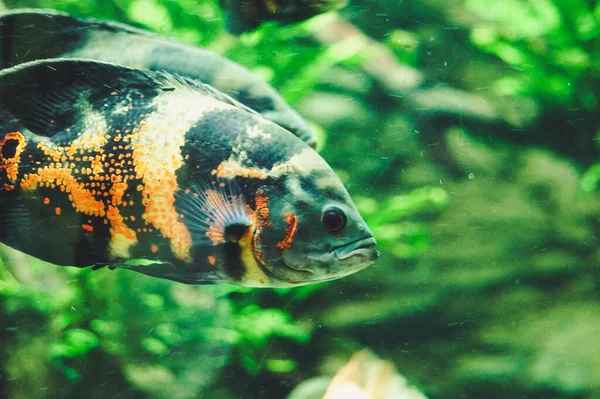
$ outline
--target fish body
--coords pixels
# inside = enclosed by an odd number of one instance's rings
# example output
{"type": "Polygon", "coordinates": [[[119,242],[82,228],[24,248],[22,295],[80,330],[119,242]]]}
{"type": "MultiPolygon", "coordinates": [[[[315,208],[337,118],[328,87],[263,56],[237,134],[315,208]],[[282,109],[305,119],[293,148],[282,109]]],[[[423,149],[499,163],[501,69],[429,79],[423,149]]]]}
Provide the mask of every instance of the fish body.
{"type": "Polygon", "coordinates": [[[226,13],[226,25],[228,30],[234,34],[240,34],[255,29],[262,23],[268,21],[276,21],[282,24],[298,22],[312,17],[325,12],[345,7],[347,0],[250,0],[246,1],[228,0],[220,0],[220,5],[226,13]]]}
{"type": "Polygon", "coordinates": [[[366,267],[376,259],[375,240],[335,173],[315,151],[294,135],[209,86],[166,73],[150,72],[86,60],[43,60],[0,71],[0,242],[56,265],[122,267],[158,277],[194,284],[221,282],[261,287],[302,285],[341,277],[366,267]]]}
{"type": "Polygon", "coordinates": [[[242,66],[215,53],[117,22],[77,18],[50,10],[14,10],[0,16],[0,68],[6,68],[41,59],[58,58],[85,58],[118,64],[137,69],[167,72],[199,80],[212,86],[258,112],[268,119],[287,129],[314,147],[317,141],[307,122],[294,110],[285,101],[271,86],[242,66]]]}

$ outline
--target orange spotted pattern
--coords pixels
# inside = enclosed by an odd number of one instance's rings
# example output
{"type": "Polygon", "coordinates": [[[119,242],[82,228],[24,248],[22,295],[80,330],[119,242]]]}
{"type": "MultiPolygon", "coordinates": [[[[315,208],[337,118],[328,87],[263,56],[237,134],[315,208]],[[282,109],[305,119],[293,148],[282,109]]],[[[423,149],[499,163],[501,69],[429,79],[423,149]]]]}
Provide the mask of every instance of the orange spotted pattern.
{"type": "Polygon", "coordinates": [[[226,178],[230,179],[236,177],[241,177],[253,179],[265,179],[267,174],[267,170],[259,168],[241,166],[234,163],[230,165],[223,162],[218,165],[217,169],[211,171],[211,174],[221,178],[226,178]]]}
{"type": "Polygon", "coordinates": [[[269,199],[264,193],[262,189],[258,189],[256,194],[255,203],[256,212],[258,217],[259,223],[262,223],[258,226],[261,228],[266,224],[270,224],[270,222],[266,222],[269,216],[270,210],[269,212],[268,203],[269,199]]]}
{"type": "MultiPolygon", "coordinates": [[[[22,176],[17,176],[21,154],[26,148],[25,138],[18,132],[8,133],[0,143],[0,147],[9,140],[18,140],[16,155],[9,159],[0,158],[0,173],[3,169],[9,178],[23,190],[32,192],[42,188],[64,193],[75,211],[96,219],[80,226],[82,230],[90,233],[94,231],[93,225],[98,221],[109,226],[111,236],[110,249],[112,257],[128,257],[132,246],[138,243],[138,234],[159,231],[164,238],[169,240],[174,257],[191,263],[191,235],[181,220],[182,216],[175,210],[175,192],[179,189],[176,178],[176,172],[183,164],[180,145],[171,139],[162,144],[156,144],[156,137],[185,137],[185,131],[167,126],[158,126],[143,120],[138,127],[114,130],[109,133],[93,128],[76,133],[76,138],[67,145],[57,145],[48,140],[39,141],[35,146],[44,156],[40,159],[36,159],[22,176]],[[123,211],[134,206],[136,213],[123,211]]],[[[54,203],[53,196],[48,194],[39,200],[46,206],[54,203]]],[[[55,215],[64,215],[68,208],[53,205],[55,215]]],[[[158,253],[158,246],[149,245],[150,252],[158,253]]],[[[15,189],[14,184],[5,184],[6,190],[15,189]]]]}
{"type": "Polygon", "coordinates": [[[2,156],[0,156],[0,171],[4,170],[9,180],[10,180],[14,183],[17,179],[18,175],[18,171],[19,165],[21,161],[21,155],[26,147],[26,142],[24,137],[21,132],[11,132],[6,134],[0,142],[0,154],[3,154],[3,146],[9,141],[15,140],[18,142],[16,147],[14,156],[10,158],[5,158],[2,156]]]}
{"type": "Polygon", "coordinates": [[[298,222],[296,217],[292,212],[285,214],[285,221],[287,225],[286,229],[286,233],[284,239],[276,244],[277,248],[282,249],[289,248],[292,243],[297,230],[298,222]]]}
{"type": "Polygon", "coordinates": [[[162,144],[160,148],[153,140],[156,136],[169,137],[181,137],[185,135],[185,131],[175,131],[171,126],[156,126],[144,121],[136,132],[137,142],[132,147],[136,175],[141,177],[144,183],[141,189],[145,211],[143,217],[148,225],[150,224],[160,231],[164,237],[170,240],[172,252],[177,258],[186,262],[191,262],[191,251],[192,239],[190,233],[180,219],[180,215],[175,208],[175,192],[179,189],[175,173],[183,164],[183,158],[179,147],[175,140],[169,140],[162,144]],[[156,157],[157,152],[166,156],[156,157]]]}
{"type": "MultiPolygon", "coordinates": [[[[59,190],[67,194],[68,198],[76,212],[104,219],[106,224],[110,224],[111,250],[115,256],[127,256],[129,249],[137,240],[136,233],[126,225],[118,207],[125,205],[123,195],[128,187],[126,181],[134,176],[123,172],[131,169],[131,160],[125,160],[125,154],[117,163],[116,151],[126,149],[121,145],[115,145],[118,140],[100,131],[79,133],[77,138],[71,144],[64,146],[56,146],[42,141],[37,144],[37,148],[42,151],[46,158],[38,162],[40,166],[31,173],[24,174],[20,182],[21,189],[30,191],[43,187],[59,190]]],[[[92,225],[87,224],[81,226],[84,231],[93,232],[92,225]]],[[[54,212],[58,215],[62,214],[62,209],[57,207],[54,212]]],[[[52,201],[47,197],[42,202],[47,205],[52,201]]]]}
{"type": "Polygon", "coordinates": [[[261,236],[260,232],[266,227],[270,227],[272,223],[267,221],[270,213],[268,206],[269,199],[264,193],[262,189],[258,189],[256,193],[255,202],[255,208],[253,220],[255,220],[257,224],[257,233],[255,234],[254,241],[252,248],[253,254],[257,262],[264,263],[262,260],[262,252],[259,247],[261,236]]]}

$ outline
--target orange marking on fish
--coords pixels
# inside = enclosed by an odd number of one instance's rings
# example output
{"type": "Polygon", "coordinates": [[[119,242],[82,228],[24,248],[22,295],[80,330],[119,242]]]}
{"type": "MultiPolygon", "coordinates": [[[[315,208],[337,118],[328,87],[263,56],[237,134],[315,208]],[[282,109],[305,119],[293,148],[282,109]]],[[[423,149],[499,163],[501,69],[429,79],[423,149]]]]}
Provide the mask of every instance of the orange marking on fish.
{"type": "Polygon", "coordinates": [[[216,263],[216,258],[213,256],[208,256],[208,258],[207,258],[210,265],[214,266],[216,263]]]}
{"type": "Polygon", "coordinates": [[[96,155],[91,162],[90,166],[93,175],[98,175],[104,172],[104,170],[103,163],[106,156],[107,155],[103,154],[101,155],[96,155]]]}
{"type": "MultiPolygon", "coordinates": [[[[109,226],[111,240],[109,244],[112,255],[116,257],[127,257],[131,246],[137,243],[137,234],[125,224],[124,219],[120,212],[119,207],[123,206],[128,187],[126,174],[134,172],[132,167],[120,169],[121,174],[114,174],[105,169],[105,164],[110,164],[106,161],[115,157],[114,153],[107,153],[103,147],[111,140],[111,135],[99,132],[79,134],[77,139],[66,146],[57,146],[51,143],[39,142],[36,147],[43,152],[45,158],[35,162],[38,168],[22,177],[19,183],[23,189],[31,191],[39,187],[58,189],[66,194],[76,212],[91,216],[101,217],[104,224],[109,226]]],[[[83,230],[90,231],[88,227],[82,226],[83,230]]],[[[120,137],[114,141],[121,141],[120,137]]]]}
{"type": "Polygon", "coordinates": [[[243,167],[234,165],[227,167],[221,162],[215,174],[219,177],[224,178],[243,177],[253,179],[264,179],[266,175],[266,170],[252,167],[243,167]]]}
{"type": "Polygon", "coordinates": [[[111,235],[110,250],[112,255],[118,257],[129,257],[129,250],[131,246],[137,243],[137,234],[124,223],[124,219],[117,208],[109,204],[106,216],[110,226],[109,230],[111,235]]]}
{"type": "Polygon", "coordinates": [[[263,190],[259,189],[256,193],[255,202],[255,211],[258,217],[259,227],[264,227],[264,225],[269,216],[270,210],[269,212],[268,203],[269,197],[265,196],[263,190]]]}
{"type": "MultiPolygon", "coordinates": [[[[82,156],[87,151],[94,151],[102,154],[105,150],[101,147],[107,142],[107,138],[102,134],[98,134],[91,136],[82,136],[77,140],[67,146],[51,148],[46,143],[42,141],[38,143],[37,147],[45,153],[43,154],[56,163],[63,163],[67,160],[73,161],[75,156],[78,152],[82,156]]],[[[66,167],[74,168],[76,164],[72,163],[68,165],[63,165],[66,167]]]]}
{"type": "Polygon", "coordinates": [[[138,139],[136,143],[132,145],[133,151],[133,161],[136,173],[142,176],[143,183],[142,198],[142,203],[145,207],[145,220],[160,231],[163,236],[171,241],[171,249],[175,257],[186,262],[192,262],[191,249],[192,241],[191,234],[180,220],[179,215],[175,208],[175,194],[179,189],[175,172],[184,165],[180,147],[177,138],[182,142],[186,131],[169,126],[152,125],[146,121],[142,121],[139,128],[134,129],[138,139]],[[156,138],[166,136],[172,138],[164,145],[158,148],[156,144],[156,138]]]}
{"type": "Polygon", "coordinates": [[[287,224],[285,236],[283,240],[276,244],[277,248],[282,249],[289,248],[292,244],[294,237],[296,233],[298,222],[296,216],[291,212],[284,215],[286,224],[287,224]]]}
{"type": "Polygon", "coordinates": [[[271,223],[267,221],[270,214],[268,206],[269,197],[267,197],[262,189],[258,189],[255,198],[255,209],[252,213],[253,219],[257,226],[256,232],[252,244],[252,253],[257,262],[264,264],[262,257],[263,254],[259,247],[261,236],[261,232],[265,227],[269,227],[271,223]]]}
{"type": "Polygon", "coordinates": [[[34,190],[38,184],[39,186],[57,184],[61,190],[69,194],[69,197],[76,211],[88,215],[94,215],[98,216],[104,208],[104,204],[100,201],[96,200],[88,189],[72,175],[72,170],[65,168],[55,168],[46,167],[38,169],[38,174],[28,174],[21,180],[21,187],[26,190],[34,190]]]}
{"type": "Polygon", "coordinates": [[[4,169],[9,180],[16,181],[18,176],[18,170],[21,159],[21,155],[26,147],[26,143],[25,138],[21,132],[11,132],[6,134],[0,142],[0,170],[4,169]],[[3,154],[3,146],[9,141],[13,141],[14,139],[18,142],[15,149],[15,153],[12,157],[8,158],[3,154]]]}
{"type": "Polygon", "coordinates": [[[121,182],[116,182],[111,188],[109,192],[112,197],[112,205],[117,206],[125,205],[123,202],[123,197],[128,187],[129,186],[125,183],[121,182]]]}
{"type": "Polygon", "coordinates": [[[82,224],[81,226],[84,231],[89,232],[93,232],[94,230],[93,226],[92,226],[88,224],[82,224]]]}

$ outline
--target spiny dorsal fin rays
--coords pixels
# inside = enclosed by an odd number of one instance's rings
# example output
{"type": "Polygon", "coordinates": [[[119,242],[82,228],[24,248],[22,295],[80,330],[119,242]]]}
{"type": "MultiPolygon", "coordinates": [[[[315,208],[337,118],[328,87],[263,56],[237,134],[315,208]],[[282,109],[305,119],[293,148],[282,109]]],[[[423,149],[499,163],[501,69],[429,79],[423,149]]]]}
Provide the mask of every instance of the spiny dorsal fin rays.
{"type": "Polygon", "coordinates": [[[5,108],[17,117],[25,127],[37,134],[50,137],[72,125],[87,109],[91,100],[100,101],[123,92],[131,91],[148,96],[157,96],[163,91],[182,90],[194,91],[200,95],[207,96],[244,111],[259,116],[259,114],[215,89],[200,82],[163,72],[142,71],[113,64],[81,59],[53,59],[47,60],[35,61],[0,71],[0,107],[5,108]]]}
{"type": "Polygon", "coordinates": [[[252,224],[252,217],[247,207],[245,199],[236,182],[224,179],[214,182],[200,182],[193,184],[186,190],[180,192],[176,195],[184,221],[191,233],[195,244],[208,244],[217,245],[239,240],[243,234],[252,224]]]}

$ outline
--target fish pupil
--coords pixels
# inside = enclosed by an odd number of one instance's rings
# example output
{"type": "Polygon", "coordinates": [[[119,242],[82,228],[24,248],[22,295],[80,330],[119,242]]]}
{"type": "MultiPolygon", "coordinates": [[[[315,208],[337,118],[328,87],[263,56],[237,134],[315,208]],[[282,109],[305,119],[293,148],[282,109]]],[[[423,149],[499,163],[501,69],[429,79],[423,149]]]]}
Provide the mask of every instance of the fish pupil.
{"type": "Polygon", "coordinates": [[[225,235],[226,241],[231,242],[237,242],[241,240],[241,239],[246,233],[249,227],[249,226],[239,223],[231,224],[225,227],[225,235]]]}
{"type": "Polygon", "coordinates": [[[336,207],[331,207],[323,213],[322,218],[322,223],[325,229],[330,232],[337,232],[341,230],[345,227],[347,220],[345,213],[340,209],[336,207]]]}
{"type": "Polygon", "coordinates": [[[16,155],[17,149],[19,142],[18,140],[12,139],[8,139],[4,144],[0,146],[0,158],[10,159],[15,157],[16,155]]]}

